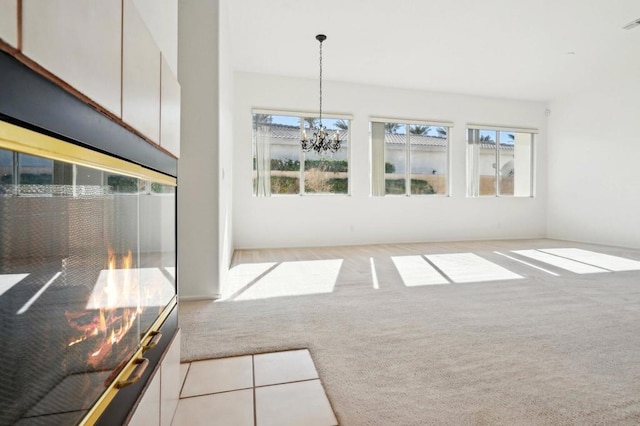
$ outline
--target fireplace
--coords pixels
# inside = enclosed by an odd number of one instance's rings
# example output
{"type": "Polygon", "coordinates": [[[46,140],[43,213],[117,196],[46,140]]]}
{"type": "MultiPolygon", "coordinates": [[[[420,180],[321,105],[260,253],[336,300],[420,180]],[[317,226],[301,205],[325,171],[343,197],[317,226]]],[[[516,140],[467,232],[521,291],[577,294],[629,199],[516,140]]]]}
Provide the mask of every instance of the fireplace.
{"type": "Polygon", "coordinates": [[[0,53],[0,229],[0,424],[28,425],[47,424],[122,424],[127,420],[177,330],[176,229],[176,160],[108,117],[79,100],[6,53],[0,53]]]}

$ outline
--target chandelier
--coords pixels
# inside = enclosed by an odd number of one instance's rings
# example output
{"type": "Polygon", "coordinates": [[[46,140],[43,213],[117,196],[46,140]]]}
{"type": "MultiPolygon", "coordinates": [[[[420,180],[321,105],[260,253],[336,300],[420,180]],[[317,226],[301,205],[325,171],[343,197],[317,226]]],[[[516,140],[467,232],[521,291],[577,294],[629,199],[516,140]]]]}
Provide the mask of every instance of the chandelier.
{"type": "Polygon", "coordinates": [[[302,151],[307,152],[314,151],[320,154],[328,151],[332,152],[336,152],[340,149],[341,143],[339,131],[338,129],[331,136],[323,124],[322,119],[322,42],[326,39],[326,35],[320,34],[315,37],[320,42],[319,53],[319,62],[320,66],[319,79],[319,122],[318,126],[314,125],[310,130],[314,133],[310,139],[307,138],[306,130],[303,129],[301,143],[302,151]]]}

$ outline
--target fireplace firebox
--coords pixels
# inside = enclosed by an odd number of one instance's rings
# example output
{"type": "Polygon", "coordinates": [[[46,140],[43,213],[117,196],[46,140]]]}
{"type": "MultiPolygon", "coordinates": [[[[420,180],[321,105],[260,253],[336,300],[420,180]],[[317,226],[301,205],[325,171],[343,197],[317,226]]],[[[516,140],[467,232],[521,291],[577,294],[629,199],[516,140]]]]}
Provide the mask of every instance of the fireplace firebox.
{"type": "Polygon", "coordinates": [[[122,424],[130,415],[148,381],[177,330],[176,223],[176,160],[39,75],[11,56],[0,51],[0,251],[0,425],[122,424]]]}

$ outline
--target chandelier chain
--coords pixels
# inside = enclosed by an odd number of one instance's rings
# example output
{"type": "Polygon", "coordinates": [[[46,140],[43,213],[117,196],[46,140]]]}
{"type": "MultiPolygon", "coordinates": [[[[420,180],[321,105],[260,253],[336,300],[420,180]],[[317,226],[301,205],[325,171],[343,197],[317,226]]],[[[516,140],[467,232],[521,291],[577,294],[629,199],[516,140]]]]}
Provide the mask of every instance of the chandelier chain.
{"type": "Polygon", "coordinates": [[[322,125],[322,41],[320,41],[320,45],[319,49],[320,53],[319,64],[320,64],[319,69],[319,113],[320,125],[322,125]]]}

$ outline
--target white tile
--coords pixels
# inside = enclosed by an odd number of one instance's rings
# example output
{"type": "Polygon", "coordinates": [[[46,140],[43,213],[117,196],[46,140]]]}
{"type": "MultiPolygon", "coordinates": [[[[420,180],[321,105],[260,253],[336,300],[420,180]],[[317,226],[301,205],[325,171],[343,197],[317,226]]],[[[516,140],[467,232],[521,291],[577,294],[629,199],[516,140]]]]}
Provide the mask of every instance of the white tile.
{"type": "Polygon", "coordinates": [[[297,426],[301,425],[310,426],[333,426],[338,424],[319,379],[302,382],[256,388],[256,426],[297,426]]]}
{"type": "Polygon", "coordinates": [[[300,350],[270,353],[266,354],[254,355],[255,386],[260,386],[298,381],[319,378],[312,359],[308,350],[300,350]]]}
{"type": "Polygon", "coordinates": [[[192,362],[183,387],[181,397],[185,397],[250,388],[253,386],[252,356],[243,356],[237,357],[197,361],[192,362]]]}
{"type": "Polygon", "coordinates": [[[253,391],[250,389],[181,399],[178,406],[172,425],[175,426],[197,426],[201,425],[206,426],[215,425],[254,426],[253,403],[253,391]]]}

